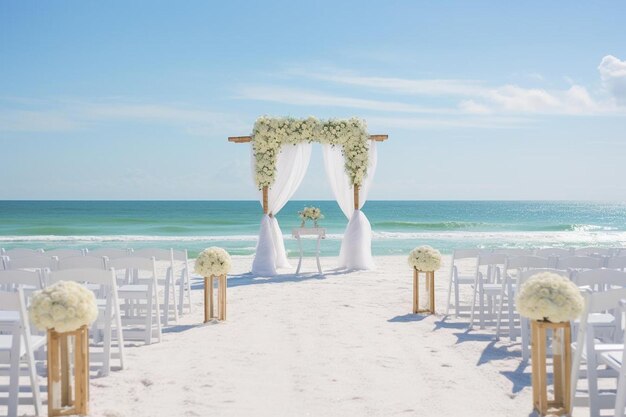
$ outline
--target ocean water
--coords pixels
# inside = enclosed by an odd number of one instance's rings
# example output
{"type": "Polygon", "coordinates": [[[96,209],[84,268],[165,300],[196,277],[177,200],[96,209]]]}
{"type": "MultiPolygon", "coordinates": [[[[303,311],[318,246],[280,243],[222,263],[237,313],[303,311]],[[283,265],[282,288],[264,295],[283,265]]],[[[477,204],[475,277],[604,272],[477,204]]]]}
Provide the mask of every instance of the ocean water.
{"type": "MultiPolygon", "coordinates": [[[[23,247],[40,248],[157,247],[188,249],[192,256],[206,246],[222,246],[234,254],[250,254],[254,252],[262,209],[257,201],[0,201],[0,248],[23,247]]],[[[448,253],[456,248],[481,247],[626,246],[626,203],[519,201],[368,201],[363,209],[373,228],[372,250],[375,255],[404,254],[417,245],[428,244],[448,253]]],[[[290,201],[277,216],[286,239],[285,243],[290,256],[297,256],[297,244],[291,237],[291,229],[300,225],[296,212],[306,205],[319,205],[325,216],[320,225],[327,228],[328,237],[321,246],[323,256],[338,255],[341,236],[348,222],[334,201],[290,201]]],[[[305,250],[314,250],[314,241],[306,241],[305,250]]]]}

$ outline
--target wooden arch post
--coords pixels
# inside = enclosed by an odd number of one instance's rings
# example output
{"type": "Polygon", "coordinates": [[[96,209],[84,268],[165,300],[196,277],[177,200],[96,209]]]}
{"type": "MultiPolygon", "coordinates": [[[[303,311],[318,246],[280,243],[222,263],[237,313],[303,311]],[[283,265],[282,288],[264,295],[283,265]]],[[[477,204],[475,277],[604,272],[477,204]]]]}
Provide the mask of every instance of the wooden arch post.
{"type": "MultiPolygon", "coordinates": [[[[252,141],[252,136],[232,136],[228,137],[228,141],[234,143],[248,143],[252,141]]],[[[268,215],[268,187],[264,186],[262,189],[262,197],[263,213],[268,215]]],[[[354,193],[354,209],[357,210],[359,209],[359,186],[355,184],[353,185],[354,193]]],[[[381,142],[388,140],[388,135],[378,135],[370,135],[369,139],[374,141],[381,142]]]]}

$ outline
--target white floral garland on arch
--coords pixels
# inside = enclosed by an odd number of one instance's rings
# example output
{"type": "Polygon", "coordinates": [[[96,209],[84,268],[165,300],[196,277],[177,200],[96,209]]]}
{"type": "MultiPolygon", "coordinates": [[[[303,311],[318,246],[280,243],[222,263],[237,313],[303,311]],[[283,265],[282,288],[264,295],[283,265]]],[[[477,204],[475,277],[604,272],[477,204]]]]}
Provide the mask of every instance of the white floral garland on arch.
{"type": "Polygon", "coordinates": [[[368,135],[365,121],[355,118],[341,120],[335,119],[321,120],[311,117],[304,119],[298,119],[290,117],[282,117],[278,118],[263,116],[256,120],[253,130],[252,139],[252,144],[255,161],[255,180],[258,188],[269,187],[274,183],[276,170],[276,162],[281,146],[288,144],[293,145],[304,142],[318,142],[342,147],[342,152],[345,162],[345,170],[352,184],[360,186],[367,173],[367,167],[369,159],[368,135]]]}

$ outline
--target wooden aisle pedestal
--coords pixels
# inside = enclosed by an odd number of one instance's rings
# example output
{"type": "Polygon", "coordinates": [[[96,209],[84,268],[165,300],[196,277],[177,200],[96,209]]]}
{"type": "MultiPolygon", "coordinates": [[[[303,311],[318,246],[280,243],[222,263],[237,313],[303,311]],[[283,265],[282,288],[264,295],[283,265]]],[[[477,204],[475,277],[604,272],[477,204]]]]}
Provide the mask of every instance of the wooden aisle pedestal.
{"type": "Polygon", "coordinates": [[[434,271],[420,271],[414,268],[413,283],[413,314],[424,313],[435,314],[435,292],[434,279],[435,275],[434,271]],[[425,274],[425,280],[424,284],[427,294],[427,306],[420,306],[419,302],[420,288],[420,274],[425,274]]]}
{"type": "Polygon", "coordinates": [[[559,415],[571,415],[570,387],[571,365],[571,331],[570,322],[554,323],[543,321],[531,320],[531,349],[533,404],[535,409],[541,416],[545,416],[549,413],[559,415]],[[548,331],[552,332],[550,336],[552,352],[553,388],[553,398],[548,398],[547,350],[549,346],[547,342],[548,331]]]}
{"type": "Polygon", "coordinates": [[[88,415],[89,387],[89,339],[87,326],[83,326],[77,330],[69,332],[60,333],[53,330],[48,330],[48,349],[47,353],[48,375],[48,416],[88,415]]]}
{"type": "Polygon", "coordinates": [[[226,294],[227,288],[227,279],[226,275],[216,276],[212,275],[208,277],[204,277],[204,323],[210,322],[214,317],[221,321],[226,320],[226,304],[227,298],[226,294]],[[214,278],[218,279],[217,310],[217,317],[215,316],[214,301],[214,278]]]}

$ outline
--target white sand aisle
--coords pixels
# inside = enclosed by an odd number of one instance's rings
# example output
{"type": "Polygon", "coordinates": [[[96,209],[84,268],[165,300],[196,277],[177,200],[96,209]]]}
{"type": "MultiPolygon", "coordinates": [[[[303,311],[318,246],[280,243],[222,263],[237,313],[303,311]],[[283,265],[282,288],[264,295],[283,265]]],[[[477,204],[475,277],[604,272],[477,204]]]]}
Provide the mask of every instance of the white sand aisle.
{"type": "MultiPolygon", "coordinates": [[[[195,312],[182,318],[177,326],[167,329],[162,343],[128,349],[128,369],[92,381],[91,403],[93,416],[385,416],[527,416],[530,411],[529,369],[520,375],[519,345],[509,346],[508,342],[495,344],[487,333],[465,334],[464,322],[442,321],[442,316],[426,318],[410,315],[411,275],[403,257],[377,258],[378,271],[299,278],[289,276],[267,280],[235,277],[229,280],[228,322],[198,326],[202,319],[201,288],[197,283],[194,290],[195,312]]],[[[438,277],[438,300],[442,311],[447,278],[443,272],[438,277]]],[[[235,274],[248,270],[251,259],[237,258],[235,274]]],[[[323,264],[330,269],[336,260],[329,258],[323,264]]]]}

